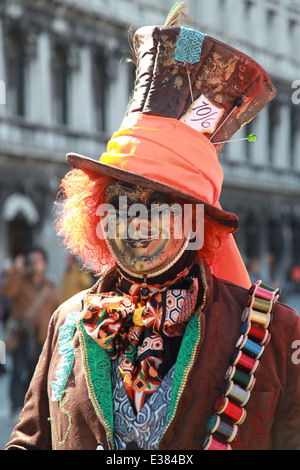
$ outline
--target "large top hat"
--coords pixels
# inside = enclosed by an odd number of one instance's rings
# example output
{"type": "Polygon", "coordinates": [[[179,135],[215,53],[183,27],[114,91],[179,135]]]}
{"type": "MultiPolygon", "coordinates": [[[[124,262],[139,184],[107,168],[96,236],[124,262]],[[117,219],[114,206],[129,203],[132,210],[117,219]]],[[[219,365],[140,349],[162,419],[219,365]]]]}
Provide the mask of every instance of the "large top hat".
{"type": "Polygon", "coordinates": [[[113,135],[99,161],[73,153],[66,155],[72,167],[89,170],[96,173],[170,193],[187,201],[205,204],[206,212],[232,232],[237,229],[238,220],[236,215],[222,210],[218,202],[223,181],[223,172],[218,159],[224,145],[217,142],[228,141],[239,128],[253,119],[258,113],[275,95],[275,90],[265,71],[252,59],[235,49],[203,33],[174,24],[173,19],[162,26],[141,27],[133,36],[133,46],[137,68],[135,87],[123,122],[119,130],[113,135]]]}

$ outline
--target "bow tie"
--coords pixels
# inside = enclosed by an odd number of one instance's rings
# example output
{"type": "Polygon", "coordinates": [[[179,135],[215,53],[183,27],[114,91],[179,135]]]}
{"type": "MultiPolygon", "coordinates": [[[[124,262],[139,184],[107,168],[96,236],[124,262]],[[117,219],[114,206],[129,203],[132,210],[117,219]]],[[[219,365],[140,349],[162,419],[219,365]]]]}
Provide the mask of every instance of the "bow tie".
{"type": "Polygon", "coordinates": [[[160,289],[156,286],[150,286],[147,301],[141,301],[136,285],[132,284],[130,294],[112,292],[99,294],[88,294],[84,300],[84,307],[83,322],[87,332],[112,358],[119,361],[119,367],[126,390],[134,408],[138,412],[149,397],[156,389],[163,379],[159,369],[164,357],[165,350],[164,339],[183,335],[188,321],[195,308],[198,294],[198,279],[194,278],[184,282],[189,285],[182,289],[178,284],[173,289],[171,284],[160,289]]]}

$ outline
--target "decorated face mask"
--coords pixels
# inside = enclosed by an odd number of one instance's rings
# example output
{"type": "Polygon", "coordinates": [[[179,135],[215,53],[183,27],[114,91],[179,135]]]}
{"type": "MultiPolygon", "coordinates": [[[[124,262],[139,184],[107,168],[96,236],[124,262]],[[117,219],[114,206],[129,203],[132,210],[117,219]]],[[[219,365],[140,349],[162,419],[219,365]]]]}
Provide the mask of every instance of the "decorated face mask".
{"type": "Polygon", "coordinates": [[[103,232],[110,250],[120,267],[130,274],[141,277],[145,274],[149,277],[162,273],[177,261],[187,246],[188,238],[183,234],[182,205],[173,199],[169,195],[136,185],[117,181],[107,186],[105,193],[106,197],[107,217],[102,219],[103,232]]]}

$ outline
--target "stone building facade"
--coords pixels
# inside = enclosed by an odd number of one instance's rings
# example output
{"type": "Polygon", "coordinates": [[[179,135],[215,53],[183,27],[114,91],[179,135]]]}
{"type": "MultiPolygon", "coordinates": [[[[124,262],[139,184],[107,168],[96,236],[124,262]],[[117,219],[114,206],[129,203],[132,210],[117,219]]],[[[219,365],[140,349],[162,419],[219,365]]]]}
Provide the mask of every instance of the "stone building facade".
{"type": "MultiPolygon", "coordinates": [[[[6,104],[0,104],[0,263],[32,244],[43,246],[48,252],[50,274],[59,282],[64,266],[64,250],[56,236],[53,227],[53,202],[59,189],[59,181],[69,168],[64,156],[71,151],[98,159],[111,135],[119,126],[124,115],[134,80],[134,69],[124,58],[129,54],[128,29],[148,24],[162,23],[173,4],[172,0],[40,0],[0,0],[0,78],[6,85],[6,104]]],[[[253,121],[236,134],[236,139],[255,131],[258,138],[255,143],[235,142],[228,144],[221,157],[224,171],[222,207],[237,213],[240,219],[240,229],[236,238],[244,258],[249,262],[259,260],[261,275],[266,279],[286,284],[290,267],[300,264],[300,102],[300,51],[300,0],[190,0],[190,16],[193,21],[189,26],[227,42],[254,58],[267,70],[278,90],[275,101],[253,121]]]]}

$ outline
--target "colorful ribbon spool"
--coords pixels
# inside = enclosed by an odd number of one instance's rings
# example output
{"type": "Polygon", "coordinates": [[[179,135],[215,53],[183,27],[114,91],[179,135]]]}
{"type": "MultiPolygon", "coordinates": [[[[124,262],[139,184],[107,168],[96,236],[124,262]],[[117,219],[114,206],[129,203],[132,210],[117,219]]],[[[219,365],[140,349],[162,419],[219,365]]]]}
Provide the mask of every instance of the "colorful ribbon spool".
{"type": "Polygon", "coordinates": [[[247,390],[252,391],[253,388],[256,380],[253,375],[248,374],[238,369],[234,366],[229,366],[225,374],[225,380],[232,380],[239,385],[243,387],[247,390]]]}
{"type": "Polygon", "coordinates": [[[255,324],[263,329],[267,329],[270,325],[272,320],[272,316],[270,313],[266,314],[261,312],[259,312],[247,307],[247,308],[244,309],[242,316],[242,321],[245,322],[250,322],[255,324]]]}
{"type": "Polygon", "coordinates": [[[269,339],[270,334],[267,329],[263,329],[261,328],[256,325],[249,322],[245,322],[242,326],[240,333],[245,336],[249,336],[253,338],[258,341],[260,345],[262,345],[266,344],[268,339],[269,339]]]}
{"type": "Polygon", "coordinates": [[[227,381],[224,395],[227,396],[237,402],[242,407],[246,405],[250,398],[250,391],[243,388],[236,384],[232,381],[227,381]]]}
{"type": "Polygon", "coordinates": [[[246,410],[235,404],[230,401],[227,397],[222,396],[218,398],[217,398],[214,404],[214,411],[220,415],[223,414],[232,420],[234,424],[242,424],[244,421],[246,417],[246,410]]]}
{"type": "Polygon", "coordinates": [[[253,293],[254,296],[267,301],[273,302],[275,299],[276,295],[276,291],[272,291],[266,290],[257,285],[256,285],[254,290],[253,293]]]}
{"type": "Polygon", "coordinates": [[[225,438],[228,443],[230,443],[236,438],[238,430],[238,426],[236,424],[232,425],[230,425],[222,421],[221,420],[220,416],[216,415],[212,415],[209,419],[206,425],[206,430],[212,434],[217,433],[218,433],[224,438],[225,438]]]}
{"type": "Polygon", "coordinates": [[[257,281],[251,288],[248,296],[246,299],[246,306],[265,313],[271,313],[272,309],[280,294],[280,289],[271,287],[265,284],[261,281],[257,281]]]}
{"type": "Polygon", "coordinates": [[[247,355],[255,359],[260,359],[263,354],[265,349],[264,346],[261,346],[255,342],[251,340],[246,336],[241,335],[239,339],[236,344],[236,348],[241,350],[247,355]]]}
{"type": "Polygon", "coordinates": [[[279,288],[275,288],[268,285],[264,283],[260,280],[258,280],[254,285],[264,290],[265,291],[270,291],[270,292],[275,294],[275,296],[277,296],[276,300],[277,300],[281,293],[281,289],[279,288]]]}
{"type": "Polygon", "coordinates": [[[270,313],[271,313],[273,306],[273,302],[255,297],[254,295],[248,297],[248,307],[253,309],[254,310],[265,313],[265,314],[270,313]]]}
{"type": "Polygon", "coordinates": [[[230,444],[226,443],[227,444],[220,442],[211,435],[207,435],[203,441],[202,446],[201,446],[203,450],[224,450],[222,451],[232,450],[230,444]]]}
{"type": "Polygon", "coordinates": [[[272,287],[264,283],[260,280],[257,280],[250,288],[248,293],[251,295],[255,294],[257,292],[256,296],[261,298],[265,297],[269,297],[268,300],[270,300],[273,298],[277,300],[281,292],[281,289],[272,287]]]}
{"type": "Polygon", "coordinates": [[[246,370],[250,374],[254,374],[257,370],[259,365],[259,361],[249,357],[239,350],[235,350],[231,358],[231,365],[239,367],[241,367],[246,370]]]}

